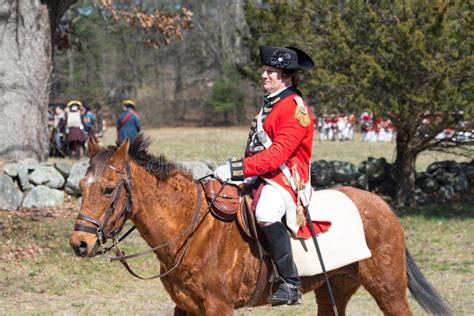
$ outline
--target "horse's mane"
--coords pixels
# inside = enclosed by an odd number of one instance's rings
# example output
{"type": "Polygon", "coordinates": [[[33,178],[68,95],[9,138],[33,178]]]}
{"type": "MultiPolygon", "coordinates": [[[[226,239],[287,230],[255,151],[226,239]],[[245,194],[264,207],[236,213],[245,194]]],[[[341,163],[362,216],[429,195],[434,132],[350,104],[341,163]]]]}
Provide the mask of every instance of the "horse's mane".
{"type": "MultiPolygon", "coordinates": [[[[167,160],[163,155],[155,156],[147,152],[151,142],[150,137],[146,136],[141,132],[131,143],[128,150],[129,158],[150,173],[162,180],[167,178],[171,174],[177,171],[190,176],[189,173],[183,170],[174,163],[167,160]]],[[[102,173],[108,166],[109,160],[120,144],[116,143],[116,146],[109,146],[99,151],[91,158],[89,170],[90,170],[97,174],[102,173]]]]}

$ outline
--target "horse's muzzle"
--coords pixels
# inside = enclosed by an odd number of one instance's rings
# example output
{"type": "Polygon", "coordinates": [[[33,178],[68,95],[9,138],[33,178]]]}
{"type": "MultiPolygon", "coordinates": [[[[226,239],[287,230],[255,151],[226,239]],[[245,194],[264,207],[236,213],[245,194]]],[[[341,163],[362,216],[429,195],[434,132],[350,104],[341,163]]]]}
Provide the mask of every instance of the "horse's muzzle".
{"type": "Polygon", "coordinates": [[[88,246],[86,242],[84,241],[79,241],[79,243],[77,244],[71,244],[72,247],[76,255],[82,257],[87,257],[88,255],[88,246]]]}

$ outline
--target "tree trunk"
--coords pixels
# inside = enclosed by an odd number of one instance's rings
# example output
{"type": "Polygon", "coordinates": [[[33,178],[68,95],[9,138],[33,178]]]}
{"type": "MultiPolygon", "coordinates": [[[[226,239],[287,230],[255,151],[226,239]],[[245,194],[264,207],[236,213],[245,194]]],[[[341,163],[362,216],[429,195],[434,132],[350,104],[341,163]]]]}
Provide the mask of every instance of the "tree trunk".
{"type": "Polygon", "coordinates": [[[395,184],[395,194],[394,198],[396,206],[413,206],[415,202],[415,182],[416,172],[415,166],[417,151],[410,145],[409,138],[401,130],[397,134],[396,159],[393,168],[393,173],[395,184]]]}
{"type": "Polygon", "coordinates": [[[182,96],[183,88],[183,74],[182,49],[182,45],[177,45],[176,49],[175,62],[176,60],[175,67],[175,78],[174,101],[174,107],[173,111],[175,123],[182,121],[184,116],[182,96]]]}
{"type": "Polygon", "coordinates": [[[230,125],[229,124],[228,112],[226,111],[222,114],[224,114],[224,125],[226,126],[230,125]]]}
{"type": "Polygon", "coordinates": [[[74,50],[70,49],[68,50],[67,51],[68,69],[68,83],[69,87],[74,86],[74,64],[73,51],[74,50]]]}
{"type": "Polygon", "coordinates": [[[49,88],[49,80],[52,68],[51,37],[49,14],[47,5],[38,0],[24,1],[5,1],[0,4],[0,28],[1,32],[0,47],[0,160],[17,160],[29,157],[33,157],[43,161],[47,157],[49,141],[47,123],[47,119],[49,88]]]}

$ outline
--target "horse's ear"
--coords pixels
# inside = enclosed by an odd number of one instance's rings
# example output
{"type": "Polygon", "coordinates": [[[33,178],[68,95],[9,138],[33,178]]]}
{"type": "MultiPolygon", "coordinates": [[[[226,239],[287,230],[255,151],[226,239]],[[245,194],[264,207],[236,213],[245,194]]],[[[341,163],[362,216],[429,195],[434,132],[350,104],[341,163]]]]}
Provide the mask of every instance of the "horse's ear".
{"type": "Polygon", "coordinates": [[[87,144],[88,149],[89,157],[93,157],[96,153],[100,151],[102,148],[95,140],[94,138],[90,137],[89,138],[87,144]]]}
{"type": "Polygon", "coordinates": [[[118,148],[115,152],[110,159],[110,165],[119,170],[123,170],[125,166],[125,162],[127,161],[128,157],[128,153],[130,142],[128,138],[118,147],[118,148]]]}

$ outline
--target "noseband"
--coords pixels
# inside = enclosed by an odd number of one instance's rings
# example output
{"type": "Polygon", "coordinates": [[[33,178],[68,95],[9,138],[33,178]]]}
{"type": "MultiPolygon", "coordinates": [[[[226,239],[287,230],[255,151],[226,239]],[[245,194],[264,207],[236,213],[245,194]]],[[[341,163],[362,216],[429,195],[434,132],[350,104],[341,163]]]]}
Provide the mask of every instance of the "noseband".
{"type": "Polygon", "coordinates": [[[120,179],[116,185],[112,199],[108,207],[102,222],[90,216],[79,213],[77,219],[83,220],[93,224],[95,227],[88,226],[77,223],[75,224],[74,231],[78,231],[95,234],[101,244],[104,244],[108,238],[112,239],[119,234],[123,227],[117,227],[117,225],[120,221],[121,218],[124,218],[124,223],[130,216],[132,208],[132,188],[130,164],[129,164],[128,159],[125,164],[125,172],[119,170],[114,167],[109,165],[110,168],[120,174],[120,179]],[[124,205],[117,218],[113,229],[107,232],[105,227],[106,227],[114,211],[121,193],[122,187],[124,187],[126,196],[124,205]]]}

